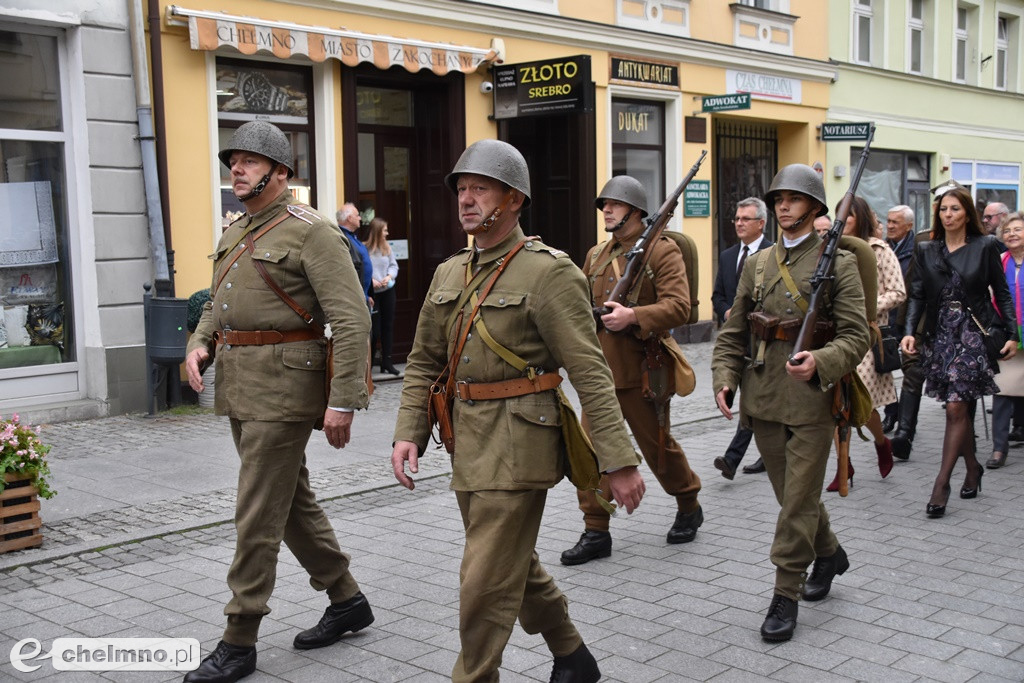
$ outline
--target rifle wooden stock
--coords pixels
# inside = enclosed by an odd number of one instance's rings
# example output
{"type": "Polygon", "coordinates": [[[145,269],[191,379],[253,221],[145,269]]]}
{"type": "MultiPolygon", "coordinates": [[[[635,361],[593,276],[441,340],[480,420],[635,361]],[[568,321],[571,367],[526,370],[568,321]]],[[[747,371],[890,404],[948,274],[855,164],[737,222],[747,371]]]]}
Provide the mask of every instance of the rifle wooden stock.
{"type": "MultiPolygon", "coordinates": [[[[701,154],[677,188],[665,200],[659,209],[653,214],[644,219],[646,226],[634,245],[626,255],[626,267],[622,276],[611,291],[608,300],[625,305],[629,294],[650,258],[651,251],[648,247],[657,241],[667,226],[682,194],[699,169],[707,153],[705,149],[701,154]]],[[[599,330],[602,326],[601,317],[611,311],[606,306],[595,306],[592,311],[599,330]]]]}
{"type": "Polygon", "coordinates": [[[814,272],[810,280],[812,292],[808,305],[808,309],[789,360],[791,365],[798,365],[803,361],[794,360],[797,354],[810,348],[824,295],[825,288],[832,281],[839,241],[842,236],[849,210],[867,162],[875,128],[871,123],[869,135],[861,154],[857,168],[851,179],[851,183],[839,206],[835,220],[825,237],[825,243],[814,272]]]}

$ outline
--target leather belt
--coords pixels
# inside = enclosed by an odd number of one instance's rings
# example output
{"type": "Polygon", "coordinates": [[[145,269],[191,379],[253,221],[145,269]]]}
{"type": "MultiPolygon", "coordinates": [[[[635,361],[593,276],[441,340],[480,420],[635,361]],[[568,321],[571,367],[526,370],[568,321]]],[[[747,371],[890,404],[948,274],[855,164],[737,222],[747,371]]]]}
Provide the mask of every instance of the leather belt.
{"type": "Polygon", "coordinates": [[[245,331],[235,330],[219,330],[214,333],[214,339],[217,344],[240,345],[267,345],[319,339],[324,337],[320,331],[308,328],[288,331],[266,330],[245,331]]]}
{"type": "Polygon", "coordinates": [[[496,382],[485,383],[455,382],[455,394],[461,400],[484,400],[508,398],[538,393],[556,388],[562,382],[562,377],[558,373],[553,372],[536,375],[533,380],[525,377],[496,382]]]}

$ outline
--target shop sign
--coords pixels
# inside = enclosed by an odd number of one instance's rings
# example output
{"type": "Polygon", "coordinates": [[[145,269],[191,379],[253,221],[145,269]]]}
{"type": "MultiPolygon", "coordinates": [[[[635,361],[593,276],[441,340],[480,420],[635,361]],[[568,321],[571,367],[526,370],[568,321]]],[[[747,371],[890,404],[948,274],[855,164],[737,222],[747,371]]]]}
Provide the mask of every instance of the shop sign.
{"type": "Polygon", "coordinates": [[[710,181],[706,180],[692,180],[684,191],[684,217],[710,217],[710,181]]]}
{"type": "Polygon", "coordinates": [[[823,123],[821,126],[821,132],[820,139],[823,141],[867,141],[870,137],[872,124],[868,122],[862,123],[823,123]]]}
{"type": "Polygon", "coordinates": [[[679,76],[678,65],[639,60],[612,56],[611,59],[610,82],[669,89],[677,89],[679,85],[679,76]]]}
{"type": "Polygon", "coordinates": [[[755,99],[797,104],[802,103],[802,83],[799,79],[795,79],[766,74],[733,70],[726,70],[726,93],[749,93],[755,99]]]}
{"type": "Polygon", "coordinates": [[[593,111],[593,102],[591,94],[591,64],[589,55],[579,55],[550,60],[497,66],[493,68],[494,86],[494,119],[500,119],[593,111]]]}
{"type": "Polygon", "coordinates": [[[719,112],[746,109],[750,109],[751,105],[751,96],[748,92],[739,94],[733,94],[709,96],[702,97],[702,111],[706,113],[711,112],[719,112]]]}

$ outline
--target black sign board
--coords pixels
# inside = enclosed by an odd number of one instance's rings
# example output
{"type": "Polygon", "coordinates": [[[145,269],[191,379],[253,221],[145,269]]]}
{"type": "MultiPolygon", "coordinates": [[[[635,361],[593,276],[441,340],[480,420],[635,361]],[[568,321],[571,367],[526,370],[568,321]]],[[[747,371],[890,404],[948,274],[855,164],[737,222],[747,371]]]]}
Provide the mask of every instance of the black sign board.
{"type": "Polygon", "coordinates": [[[500,119],[593,111],[591,63],[589,54],[549,60],[497,66],[493,68],[494,88],[494,119],[500,119]]]}
{"type": "Polygon", "coordinates": [[[821,141],[865,141],[869,139],[872,125],[869,121],[861,123],[821,123],[821,141]]]}
{"type": "Polygon", "coordinates": [[[734,94],[728,94],[702,97],[702,112],[716,112],[746,109],[751,109],[751,97],[750,93],[738,93],[734,94]]]}
{"type": "Polygon", "coordinates": [[[610,79],[619,82],[631,83],[661,87],[679,88],[679,74],[677,65],[666,64],[618,57],[612,56],[611,61],[610,79]]]}

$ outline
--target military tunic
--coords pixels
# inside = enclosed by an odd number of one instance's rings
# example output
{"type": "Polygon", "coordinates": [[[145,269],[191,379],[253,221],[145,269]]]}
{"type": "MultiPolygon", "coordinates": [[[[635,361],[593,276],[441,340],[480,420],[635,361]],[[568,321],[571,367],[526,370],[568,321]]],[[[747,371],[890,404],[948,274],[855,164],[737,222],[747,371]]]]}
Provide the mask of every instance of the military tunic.
{"type": "MultiPolygon", "coordinates": [[[[455,434],[452,483],[462,514],[466,536],[460,579],[460,632],[462,648],[452,674],[453,681],[496,681],[503,651],[517,617],[526,633],[541,633],[555,656],[570,655],[583,642],[568,616],[567,602],[539,561],[535,548],[547,491],[562,478],[564,449],[558,400],[553,390],[511,398],[455,402],[453,419],[455,434]]],[[[602,470],[639,464],[613,393],[612,379],[596,339],[585,277],[565,254],[530,239],[503,272],[482,305],[480,314],[493,338],[535,367],[550,373],[564,367],[593,423],[594,443],[602,470]]],[[[458,323],[446,328],[466,284],[466,269],[490,271],[524,236],[518,225],[502,243],[482,251],[464,249],[438,267],[420,312],[414,344],[408,360],[394,439],[415,443],[422,454],[428,443],[429,427],[426,408],[429,386],[444,369],[457,341],[458,323]]],[[[456,373],[458,382],[492,382],[520,378],[522,374],[491,350],[474,328],[463,349],[456,373]]],[[[473,310],[469,301],[463,308],[467,317],[473,310]]]]}
{"type": "MultiPolygon", "coordinates": [[[[603,328],[598,333],[598,339],[615,381],[617,399],[644,457],[665,491],[676,498],[680,510],[689,514],[698,508],[697,495],[701,486],[700,478],[691,469],[682,448],[668,432],[669,425],[666,420],[664,454],[660,453],[657,409],[653,402],[644,399],[642,389],[642,364],[645,358],[643,339],[666,336],[672,328],[687,323],[690,311],[689,288],[684,263],[679,249],[671,239],[663,236],[652,244],[647,273],[642,274],[630,297],[638,325],[616,333],[603,328]]],[[[624,242],[614,238],[592,248],[584,261],[583,272],[589,277],[592,306],[603,306],[626,268],[626,254],[636,242],[637,235],[624,242]]],[[[577,491],[587,530],[608,531],[610,515],[598,504],[595,492],[577,491]]],[[[601,482],[601,491],[608,491],[607,482],[601,482]]],[[[589,415],[584,422],[589,428],[589,415]]]]}
{"type": "Polygon", "coordinates": [[[820,496],[835,423],[832,416],[833,388],[843,375],[853,371],[869,348],[863,291],[853,255],[838,251],[833,283],[826,297],[827,306],[818,319],[831,319],[835,324],[835,338],[820,349],[812,350],[819,381],[803,382],[789,376],[785,367],[794,345],[785,339],[766,342],[763,367],[754,367],[744,358],[750,355],[751,337],[747,314],[758,309],[783,320],[802,319],[803,314],[779,276],[777,253],[783,256],[805,302],[811,295],[809,279],[815,269],[822,242],[813,232],[803,242],[787,250],[781,242],[749,259],[742,272],[733,309],[716,342],[712,363],[714,389],[742,387],[740,411],[743,423],[751,426],[780,507],[770,559],[777,566],[775,592],[795,600],[799,599],[804,572],[816,557],[834,555],[838,546],[820,496]],[[762,305],[757,305],[754,275],[762,258],[764,264],[762,305]]]}
{"type": "Polygon", "coordinates": [[[234,595],[225,609],[229,621],[223,639],[233,645],[254,645],[261,617],[270,611],[267,604],[275,582],[278,551],[283,539],[310,576],[311,586],[326,591],[332,603],[350,598],[360,589],[348,570],[349,557],[341,551],[333,530],[309,486],[304,450],[315,423],[322,420],[327,403],[325,395],[326,342],[322,339],[260,345],[214,345],[214,331],[275,330],[281,332],[308,329],[304,321],[269,288],[251,261],[260,260],[276,283],[321,324],[329,323],[334,341],[334,375],[330,384],[331,406],[355,409],[367,406],[368,396],[364,376],[368,351],[369,317],[345,240],[336,227],[304,206],[298,205],[287,190],[261,211],[238,219],[223,233],[217,249],[212,302],[207,304],[187,349],[207,348],[215,358],[217,373],[215,411],[231,418],[232,433],[241,463],[235,517],[238,543],[227,581],[234,595]],[[287,218],[255,241],[255,254],[244,253],[232,264],[229,249],[246,249],[242,234],[258,231],[284,214],[287,218]]]}

